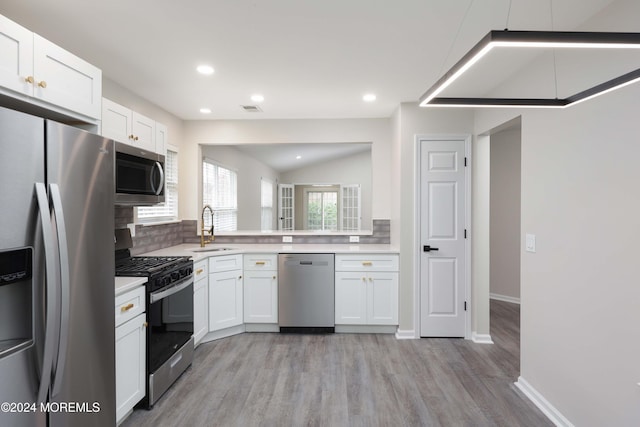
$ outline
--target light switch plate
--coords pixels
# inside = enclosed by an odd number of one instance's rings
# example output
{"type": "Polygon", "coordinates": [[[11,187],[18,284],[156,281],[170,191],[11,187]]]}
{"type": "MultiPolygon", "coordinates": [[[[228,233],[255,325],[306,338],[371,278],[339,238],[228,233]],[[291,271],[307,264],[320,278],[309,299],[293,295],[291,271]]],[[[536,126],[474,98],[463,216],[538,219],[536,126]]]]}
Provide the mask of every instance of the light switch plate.
{"type": "Polygon", "coordinates": [[[359,236],[349,236],[349,242],[352,243],[359,243],[359,236]]]}
{"type": "Polygon", "coordinates": [[[293,239],[292,241],[292,236],[282,236],[282,242],[285,243],[292,243],[293,239]]]}
{"type": "Polygon", "coordinates": [[[536,251],[536,236],[533,234],[526,234],[525,239],[525,248],[527,252],[530,252],[535,253],[536,251]]]}

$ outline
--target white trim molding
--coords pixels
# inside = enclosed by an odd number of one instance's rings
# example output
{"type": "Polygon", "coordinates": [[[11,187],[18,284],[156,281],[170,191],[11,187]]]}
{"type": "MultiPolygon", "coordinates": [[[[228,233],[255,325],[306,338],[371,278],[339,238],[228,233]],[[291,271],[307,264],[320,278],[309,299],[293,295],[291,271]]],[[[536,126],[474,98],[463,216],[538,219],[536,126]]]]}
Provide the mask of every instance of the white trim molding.
{"type": "Polygon", "coordinates": [[[416,335],[416,331],[414,330],[402,330],[398,329],[395,334],[396,339],[400,340],[411,339],[419,339],[420,337],[416,335]]]}
{"type": "Polygon", "coordinates": [[[481,344],[494,344],[494,343],[491,338],[490,334],[478,334],[478,333],[474,331],[471,335],[471,339],[474,343],[481,344]]]}
{"type": "Polygon", "coordinates": [[[550,419],[549,420],[559,427],[574,427],[574,425],[565,417],[547,400],[521,376],[519,376],[517,381],[514,383],[517,388],[550,419]]]}
{"type": "Polygon", "coordinates": [[[513,297],[494,293],[490,293],[490,299],[492,299],[516,304],[520,304],[520,298],[513,297]]]}

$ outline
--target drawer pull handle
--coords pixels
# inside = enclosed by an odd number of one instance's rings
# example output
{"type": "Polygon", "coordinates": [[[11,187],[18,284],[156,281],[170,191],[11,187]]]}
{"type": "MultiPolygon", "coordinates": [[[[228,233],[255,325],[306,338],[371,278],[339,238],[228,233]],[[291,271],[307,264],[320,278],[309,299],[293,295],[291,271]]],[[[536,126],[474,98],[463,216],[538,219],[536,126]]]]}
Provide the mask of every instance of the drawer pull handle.
{"type": "Polygon", "coordinates": [[[125,312],[133,308],[134,306],[134,304],[132,303],[130,303],[126,305],[121,307],[121,312],[125,312]]]}
{"type": "Polygon", "coordinates": [[[204,269],[200,268],[202,269],[198,269],[196,272],[196,275],[199,275],[204,272],[204,269]]]}
{"type": "Polygon", "coordinates": [[[264,261],[257,261],[256,260],[255,265],[264,265],[267,263],[264,261]]]}
{"type": "Polygon", "coordinates": [[[371,266],[374,264],[370,261],[363,261],[362,264],[364,266],[371,266]]]}

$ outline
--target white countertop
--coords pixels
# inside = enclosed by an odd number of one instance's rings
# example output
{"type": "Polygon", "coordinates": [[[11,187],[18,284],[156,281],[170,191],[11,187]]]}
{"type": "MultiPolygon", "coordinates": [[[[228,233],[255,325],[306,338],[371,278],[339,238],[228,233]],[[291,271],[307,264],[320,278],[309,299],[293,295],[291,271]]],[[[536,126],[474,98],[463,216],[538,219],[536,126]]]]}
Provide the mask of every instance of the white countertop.
{"type": "Polygon", "coordinates": [[[190,256],[195,261],[209,257],[214,256],[244,253],[330,253],[341,254],[356,253],[379,254],[395,254],[400,253],[398,249],[390,245],[382,244],[365,244],[361,245],[341,244],[241,244],[211,243],[206,245],[205,249],[224,248],[231,248],[229,250],[197,252],[201,249],[199,244],[182,244],[143,254],[143,256],[190,256]]]}
{"type": "Polygon", "coordinates": [[[135,288],[143,285],[147,282],[148,278],[146,277],[115,277],[115,296],[117,296],[135,288]]]}

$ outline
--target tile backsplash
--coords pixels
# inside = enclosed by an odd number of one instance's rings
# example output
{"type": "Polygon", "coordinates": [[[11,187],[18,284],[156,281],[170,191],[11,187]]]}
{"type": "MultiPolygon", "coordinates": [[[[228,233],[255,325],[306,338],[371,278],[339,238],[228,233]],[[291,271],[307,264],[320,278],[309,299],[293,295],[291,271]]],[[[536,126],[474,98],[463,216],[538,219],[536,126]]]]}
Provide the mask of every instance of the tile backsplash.
{"type": "MultiPolygon", "coordinates": [[[[139,224],[135,225],[135,234],[133,241],[132,256],[184,243],[199,243],[200,239],[197,233],[197,220],[184,220],[180,222],[145,226],[139,224]]],[[[282,243],[282,235],[271,235],[258,234],[243,236],[216,236],[215,243],[240,244],[277,244],[282,243]]],[[[390,244],[390,220],[383,219],[381,220],[373,220],[373,229],[371,235],[360,235],[360,244],[390,244]]],[[[328,235],[313,235],[307,236],[293,235],[293,244],[349,244],[349,236],[345,235],[338,236],[326,234],[328,235]]],[[[115,228],[126,228],[128,224],[133,223],[133,207],[115,206],[115,228]]]]}

